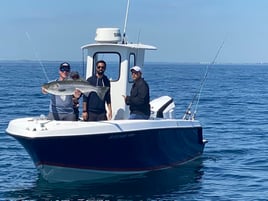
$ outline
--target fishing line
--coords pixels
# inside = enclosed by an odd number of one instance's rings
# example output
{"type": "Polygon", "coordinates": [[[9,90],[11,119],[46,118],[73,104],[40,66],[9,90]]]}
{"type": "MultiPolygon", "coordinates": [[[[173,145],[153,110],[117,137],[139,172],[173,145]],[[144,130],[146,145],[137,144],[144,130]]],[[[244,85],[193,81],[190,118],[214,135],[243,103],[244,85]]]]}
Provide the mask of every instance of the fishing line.
{"type": "Polygon", "coordinates": [[[212,61],[209,65],[207,65],[206,69],[205,74],[201,82],[200,87],[196,94],[194,96],[192,100],[187,108],[183,117],[183,119],[189,119],[188,117],[190,117],[193,121],[195,117],[197,112],[197,109],[200,99],[204,84],[207,78],[208,72],[209,67],[214,65],[219,54],[223,46],[224,46],[225,40],[224,40],[218,49],[216,55],[215,55],[213,60],[212,61]],[[193,114],[191,114],[191,109],[193,104],[195,100],[196,100],[196,102],[195,109],[193,114]],[[197,101],[196,99],[197,98],[197,101]]]}
{"type": "Polygon", "coordinates": [[[49,81],[49,79],[47,73],[43,64],[39,57],[35,48],[33,44],[32,43],[30,36],[28,32],[25,32],[26,36],[30,43],[36,59],[37,59],[39,63],[42,68],[42,70],[44,74],[47,81],[48,83],[49,81]]]}

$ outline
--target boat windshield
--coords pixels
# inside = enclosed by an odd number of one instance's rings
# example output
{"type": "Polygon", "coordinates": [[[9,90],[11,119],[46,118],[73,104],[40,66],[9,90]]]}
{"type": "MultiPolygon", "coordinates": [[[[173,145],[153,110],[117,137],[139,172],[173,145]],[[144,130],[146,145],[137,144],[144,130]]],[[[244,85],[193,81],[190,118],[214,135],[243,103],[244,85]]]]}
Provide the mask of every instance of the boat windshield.
{"type": "MultiPolygon", "coordinates": [[[[117,52],[98,52],[93,55],[94,63],[93,65],[95,66],[97,61],[102,60],[104,60],[105,61],[107,66],[106,67],[105,75],[113,82],[114,81],[118,81],[120,78],[120,65],[122,61],[122,59],[119,53],[117,52]]],[[[128,70],[129,69],[136,65],[135,58],[135,54],[131,53],[129,56],[128,70]]],[[[128,73],[128,80],[129,82],[133,82],[132,78],[130,73],[128,73]]],[[[94,67],[93,69],[93,73],[94,75],[96,70],[94,67]]]]}

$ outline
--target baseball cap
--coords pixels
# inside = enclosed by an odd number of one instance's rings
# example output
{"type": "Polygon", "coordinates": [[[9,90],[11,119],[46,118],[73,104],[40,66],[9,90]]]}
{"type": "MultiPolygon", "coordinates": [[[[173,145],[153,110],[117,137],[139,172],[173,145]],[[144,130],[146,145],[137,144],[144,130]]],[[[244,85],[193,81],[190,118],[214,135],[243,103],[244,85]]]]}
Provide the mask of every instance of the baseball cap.
{"type": "Polygon", "coordinates": [[[66,62],[60,64],[60,68],[69,68],[70,70],[70,64],[66,62]]]}
{"type": "Polygon", "coordinates": [[[70,72],[70,64],[66,62],[62,63],[61,63],[59,68],[60,70],[60,71],[64,72],[62,71],[70,72]]]}
{"type": "Polygon", "coordinates": [[[138,66],[134,66],[129,70],[132,71],[133,70],[137,72],[142,72],[141,68],[138,66]]]}

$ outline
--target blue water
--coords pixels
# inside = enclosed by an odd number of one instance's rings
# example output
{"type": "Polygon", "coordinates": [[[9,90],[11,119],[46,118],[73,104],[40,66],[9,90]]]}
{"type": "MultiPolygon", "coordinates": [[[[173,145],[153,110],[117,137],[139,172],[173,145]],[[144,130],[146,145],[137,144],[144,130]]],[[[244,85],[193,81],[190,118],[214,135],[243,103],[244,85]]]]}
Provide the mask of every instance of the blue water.
{"type": "MultiPolygon", "coordinates": [[[[1,94],[0,101],[0,200],[97,200],[101,201],[108,200],[203,200],[268,200],[268,81],[267,65],[217,65],[210,67],[207,79],[202,92],[197,112],[197,117],[204,127],[204,137],[209,141],[206,145],[202,158],[185,166],[164,171],[152,173],[143,177],[112,184],[91,185],[86,183],[50,184],[41,179],[31,160],[26,152],[19,143],[4,133],[8,123],[11,119],[22,117],[47,114],[49,98],[40,92],[40,87],[46,80],[43,71],[38,62],[0,62],[0,70],[1,74],[0,85],[1,94]]],[[[206,65],[175,64],[171,63],[147,63],[144,71],[144,75],[150,86],[152,99],[165,94],[173,97],[177,106],[176,116],[181,117],[199,87],[206,70],[206,65]]],[[[58,71],[57,66],[61,62],[44,62],[43,64],[50,79],[57,79],[58,71]]],[[[76,62],[71,63],[73,69],[81,72],[82,65],[76,62]]]]}

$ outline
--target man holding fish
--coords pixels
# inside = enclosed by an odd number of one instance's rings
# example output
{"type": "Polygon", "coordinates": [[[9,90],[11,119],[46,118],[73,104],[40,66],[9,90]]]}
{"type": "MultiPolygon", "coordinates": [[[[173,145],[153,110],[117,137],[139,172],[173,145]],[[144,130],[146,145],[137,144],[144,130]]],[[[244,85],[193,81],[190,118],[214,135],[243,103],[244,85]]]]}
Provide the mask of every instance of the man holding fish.
{"type": "MultiPolygon", "coordinates": [[[[74,112],[73,103],[73,96],[77,98],[79,98],[81,94],[81,91],[77,89],[72,91],[72,94],[67,95],[63,93],[61,95],[59,92],[62,91],[58,89],[58,91],[60,91],[56,93],[51,93],[51,89],[55,89],[59,83],[63,82],[63,81],[68,79],[71,68],[69,63],[65,62],[61,64],[60,63],[59,72],[59,77],[56,81],[48,83],[42,86],[42,91],[44,94],[49,93],[51,94],[51,98],[50,103],[48,117],[49,120],[76,121],[76,116],[74,112]],[[51,83],[55,83],[54,85],[51,83]]],[[[66,89],[62,89],[63,92],[66,89]]]]}

